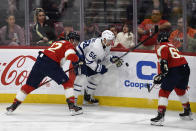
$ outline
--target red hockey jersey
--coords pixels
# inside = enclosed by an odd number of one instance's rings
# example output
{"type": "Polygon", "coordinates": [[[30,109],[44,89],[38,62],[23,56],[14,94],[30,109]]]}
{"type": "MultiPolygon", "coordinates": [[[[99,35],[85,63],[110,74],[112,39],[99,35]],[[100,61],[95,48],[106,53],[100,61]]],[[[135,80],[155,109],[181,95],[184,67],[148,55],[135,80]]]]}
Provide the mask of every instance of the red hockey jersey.
{"type": "Polygon", "coordinates": [[[59,41],[56,41],[52,43],[50,47],[44,50],[43,53],[50,58],[60,64],[62,60],[71,60],[73,62],[77,62],[79,59],[75,52],[74,47],[70,42],[63,40],[59,41]]]}
{"type": "Polygon", "coordinates": [[[168,68],[177,67],[182,65],[187,64],[187,63],[186,59],[182,56],[181,57],[180,53],[176,47],[169,42],[163,42],[159,45],[161,46],[156,50],[157,56],[160,62],[161,59],[163,59],[167,60],[168,64],[168,68]]]}

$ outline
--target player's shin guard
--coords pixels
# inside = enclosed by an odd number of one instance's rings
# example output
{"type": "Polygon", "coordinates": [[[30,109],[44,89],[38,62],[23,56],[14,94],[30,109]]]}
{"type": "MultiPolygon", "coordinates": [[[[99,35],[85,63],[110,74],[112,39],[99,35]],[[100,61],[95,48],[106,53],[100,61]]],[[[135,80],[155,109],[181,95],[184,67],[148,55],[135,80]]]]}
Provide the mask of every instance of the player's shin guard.
{"type": "Polygon", "coordinates": [[[75,99],[74,94],[73,88],[68,88],[65,90],[65,94],[67,98],[66,101],[68,105],[69,109],[70,112],[72,116],[82,114],[83,113],[82,108],[83,107],[79,107],[74,104],[75,99]]]}
{"type": "Polygon", "coordinates": [[[7,114],[9,114],[15,110],[24,100],[28,94],[34,90],[35,88],[32,87],[25,84],[25,85],[22,86],[22,87],[18,92],[15,99],[14,100],[13,104],[10,106],[6,108],[7,112],[7,114]]]}

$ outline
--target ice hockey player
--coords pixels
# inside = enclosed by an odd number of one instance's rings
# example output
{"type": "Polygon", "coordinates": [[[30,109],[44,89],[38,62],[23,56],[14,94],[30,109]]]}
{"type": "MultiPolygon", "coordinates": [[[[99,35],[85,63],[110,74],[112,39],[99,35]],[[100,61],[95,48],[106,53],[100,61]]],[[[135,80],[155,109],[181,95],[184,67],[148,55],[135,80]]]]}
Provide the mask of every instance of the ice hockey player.
{"type": "Polygon", "coordinates": [[[78,35],[73,34],[69,34],[70,37],[69,41],[63,40],[63,37],[60,38],[60,40],[53,42],[50,47],[49,47],[43,51],[40,51],[36,61],[32,68],[32,69],[27,80],[26,84],[21,87],[16,96],[12,105],[8,107],[7,108],[7,112],[8,114],[12,112],[23,102],[26,97],[26,96],[39,87],[40,83],[43,79],[43,78],[47,76],[53,79],[56,83],[61,84],[62,84],[65,90],[66,101],[68,105],[71,115],[72,115],[82,114],[82,108],[75,105],[74,102],[75,98],[74,97],[74,93],[73,86],[75,78],[75,74],[73,70],[69,71],[68,76],[63,70],[62,66],[68,66],[66,67],[71,68],[73,67],[72,62],[78,62],[79,60],[78,56],[76,55],[75,48],[73,45],[75,40],[79,41],[78,40],[78,35]],[[68,61],[68,65],[64,63],[66,62],[64,61],[68,61]],[[73,42],[73,44],[71,43],[69,42],[73,42]]]}
{"type": "Polygon", "coordinates": [[[187,89],[189,80],[190,70],[189,66],[185,58],[186,57],[181,56],[177,48],[172,45],[173,44],[168,41],[168,32],[161,32],[158,36],[158,42],[160,43],[160,47],[156,50],[157,55],[160,65],[161,73],[154,77],[154,83],[157,84],[161,84],[159,92],[158,107],[158,115],[154,118],[151,119],[151,124],[154,125],[163,125],[166,108],[168,104],[168,98],[170,94],[174,89],[181,102],[184,109],[184,113],[180,113],[179,116],[183,119],[185,119],[192,120],[191,115],[191,110],[188,95],[187,89]]]}
{"type": "Polygon", "coordinates": [[[103,63],[104,61],[108,61],[112,63],[116,64],[117,67],[119,67],[123,64],[123,60],[116,56],[112,56],[110,53],[111,45],[112,44],[115,37],[113,33],[111,31],[107,30],[106,30],[102,32],[101,37],[96,38],[92,38],[88,40],[86,40],[80,43],[76,48],[76,49],[80,56],[80,58],[84,60],[85,62],[85,64],[81,66],[82,67],[78,69],[78,74],[82,74],[86,76],[86,86],[84,87],[83,86],[81,82],[82,76],[83,75],[78,75],[76,79],[74,84],[75,96],[76,100],[78,97],[78,95],[80,95],[83,88],[84,88],[84,95],[84,100],[90,103],[98,103],[99,101],[93,97],[95,91],[97,86],[101,79],[100,75],[102,75],[108,71],[108,70],[104,64],[103,63]]]}

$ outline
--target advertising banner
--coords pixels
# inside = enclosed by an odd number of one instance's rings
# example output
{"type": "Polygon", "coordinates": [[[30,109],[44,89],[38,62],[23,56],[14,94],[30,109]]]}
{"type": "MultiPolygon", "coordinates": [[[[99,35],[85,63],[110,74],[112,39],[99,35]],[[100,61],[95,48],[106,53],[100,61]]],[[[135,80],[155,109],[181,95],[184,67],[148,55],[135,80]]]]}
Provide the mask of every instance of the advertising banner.
{"type": "MultiPolygon", "coordinates": [[[[109,67],[109,71],[105,74],[101,76],[99,84],[96,90],[96,96],[101,96],[124,97],[145,98],[158,99],[158,92],[159,88],[158,86],[153,89],[151,93],[148,93],[146,86],[147,82],[152,85],[153,78],[157,73],[158,69],[157,68],[157,59],[155,53],[143,53],[131,52],[123,58],[125,64],[119,68],[118,68],[113,65],[109,67]]],[[[0,49],[0,94],[7,94],[16,93],[20,88],[26,81],[32,67],[40,50],[38,49],[0,49]]],[[[194,66],[196,63],[196,56],[185,56],[190,66],[191,70],[190,80],[189,84],[190,90],[189,89],[190,95],[190,101],[196,102],[196,83],[194,78],[196,77],[196,66],[194,66]]],[[[53,81],[47,84],[32,92],[32,94],[64,94],[63,87],[58,85],[53,81]]],[[[170,95],[170,99],[174,100],[178,100],[178,99],[174,92],[170,95]]],[[[112,52],[115,55],[120,56],[125,52],[112,52]]],[[[43,82],[48,80],[51,78],[44,78],[43,82]]]]}

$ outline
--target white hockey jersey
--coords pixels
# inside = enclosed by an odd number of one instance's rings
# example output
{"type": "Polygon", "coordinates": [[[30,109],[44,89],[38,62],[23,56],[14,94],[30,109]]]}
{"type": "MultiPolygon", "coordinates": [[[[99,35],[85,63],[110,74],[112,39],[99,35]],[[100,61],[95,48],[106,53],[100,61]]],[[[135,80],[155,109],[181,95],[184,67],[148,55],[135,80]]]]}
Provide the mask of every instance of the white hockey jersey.
{"type": "Polygon", "coordinates": [[[101,43],[101,38],[93,38],[88,40],[87,40],[79,44],[76,48],[76,49],[80,55],[83,55],[85,59],[86,65],[90,67],[93,70],[97,72],[100,72],[102,68],[102,66],[101,62],[105,61],[106,60],[110,59],[110,57],[112,57],[110,53],[110,51],[111,47],[109,47],[103,48],[102,41],[101,43]]]}

